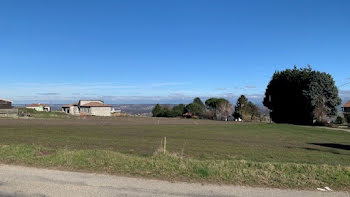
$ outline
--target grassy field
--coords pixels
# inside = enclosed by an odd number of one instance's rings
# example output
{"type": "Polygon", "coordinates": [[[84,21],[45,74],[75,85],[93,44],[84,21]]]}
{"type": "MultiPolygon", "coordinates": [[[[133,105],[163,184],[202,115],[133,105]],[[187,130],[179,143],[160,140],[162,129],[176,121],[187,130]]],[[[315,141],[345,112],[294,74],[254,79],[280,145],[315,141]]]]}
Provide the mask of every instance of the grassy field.
{"type": "Polygon", "coordinates": [[[316,128],[288,125],[266,124],[237,124],[217,121],[151,118],[84,118],[72,120],[40,119],[22,120],[0,119],[0,162],[78,170],[105,172],[113,174],[154,177],[163,179],[197,181],[288,188],[313,188],[321,186],[329,186],[342,190],[350,190],[350,133],[320,128],[316,128]],[[167,155],[161,155],[158,150],[163,137],[167,137],[167,155]]]}

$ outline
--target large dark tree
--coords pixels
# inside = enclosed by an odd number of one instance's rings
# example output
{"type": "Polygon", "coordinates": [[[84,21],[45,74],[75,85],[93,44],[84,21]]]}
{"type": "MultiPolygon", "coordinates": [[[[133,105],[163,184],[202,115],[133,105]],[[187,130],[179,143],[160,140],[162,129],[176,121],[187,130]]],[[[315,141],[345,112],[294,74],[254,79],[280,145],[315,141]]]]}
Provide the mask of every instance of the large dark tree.
{"type": "Polygon", "coordinates": [[[235,118],[239,118],[245,120],[253,120],[259,118],[260,118],[260,111],[258,107],[247,99],[244,95],[241,95],[238,99],[235,108],[235,110],[234,114],[233,114],[235,118]]]}
{"type": "Polygon", "coordinates": [[[247,113],[247,107],[248,99],[243,95],[242,95],[238,98],[235,108],[234,117],[237,118],[243,119],[243,115],[247,113]]]}
{"type": "Polygon", "coordinates": [[[284,123],[305,124],[311,124],[315,121],[324,121],[326,116],[335,116],[337,111],[336,106],[340,104],[341,100],[338,96],[338,90],[331,75],[323,72],[315,71],[310,67],[302,68],[287,69],[283,71],[276,71],[273,76],[267,87],[263,104],[271,110],[272,110],[271,115],[274,122],[284,123]]]}
{"type": "Polygon", "coordinates": [[[153,108],[152,113],[153,117],[160,117],[162,114],[162,107],[158,104],[153,108]]]}

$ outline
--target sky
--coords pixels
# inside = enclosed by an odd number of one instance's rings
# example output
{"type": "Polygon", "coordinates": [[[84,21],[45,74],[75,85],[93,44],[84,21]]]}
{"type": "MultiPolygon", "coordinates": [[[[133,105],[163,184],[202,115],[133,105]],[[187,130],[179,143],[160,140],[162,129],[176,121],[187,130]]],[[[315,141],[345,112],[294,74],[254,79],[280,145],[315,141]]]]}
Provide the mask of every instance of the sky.
{"type": "Polygon", "coordinates": [[[334,77],[342,98],[350,98],[350,85],[343,85],[350,82],[350,1],[308,0],[245,1],[223,0],[138,0],[69,1],[31,0],[1,0],[0,8],[0,98],[10,99],[19,104],[36,102],[57,103],[68,103],[81,99],[103,99],[108,103],[123,104],[142,103],[185,103],[197,96],[202,98],[215,97],[223,97],[233,100],[242,93],[257,102],[262,99],[267,85],[275,70],[311,65],[313,69],[329,73],[334,77]]]}

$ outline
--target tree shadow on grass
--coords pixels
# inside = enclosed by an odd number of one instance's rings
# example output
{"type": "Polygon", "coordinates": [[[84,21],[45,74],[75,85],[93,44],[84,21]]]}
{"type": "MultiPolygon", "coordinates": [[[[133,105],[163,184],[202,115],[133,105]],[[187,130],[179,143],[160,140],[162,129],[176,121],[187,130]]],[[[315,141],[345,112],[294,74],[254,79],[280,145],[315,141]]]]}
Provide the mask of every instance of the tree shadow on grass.
{"type": "MultiPolygon", "coordinates": [[[[324,152],[335,154],[340,155],[340,153],[334,150],[335,151],[327,150],[323,150],[314,148],[306,147],[291,147],[287,146],[286,148],[290,149],[294,148],[295,149],[301,149],[309,151],[313,151],[324,152]]],[[[310,142],[309,144],[311,144],[310,142]]]]}
{"type": "Polygon", "coordinates": [[[340,153],[336,151],[334,151],[324,150],[318,149],[306,147],[304,148],[302,148],[302,149],[310,151],[312,151],[325,152],[330,153],[340,155],[340,153]]]}
{"type": "Polygon", "coordinates": [[[333,148],[345,150],[350,150],[350,145],[339,144],[333,143],[310,143],[308,144],[316,145],[320,146],[333,148]]]}

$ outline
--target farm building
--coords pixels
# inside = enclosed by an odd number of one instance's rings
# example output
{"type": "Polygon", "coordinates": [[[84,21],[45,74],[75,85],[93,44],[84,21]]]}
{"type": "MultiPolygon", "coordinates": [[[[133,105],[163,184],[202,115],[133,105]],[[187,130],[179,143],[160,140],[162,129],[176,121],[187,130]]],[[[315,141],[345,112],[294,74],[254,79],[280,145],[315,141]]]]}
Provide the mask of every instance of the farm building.
{"type": "Polygon", "coordinates": [[[18,117],[18,109],[14,109],[12,106],[12,101],[4,99],[0,99],[0,117],[18,117]]]}
{"type": "Polygon", "coordinates": [[[342,110],[344,114],[350,114],[350,101],[349,101],[342,106],[342,110]]]}
{"type": "Polygon", "coordinates": [[[31,109],[33,109],[37,111],[44,111],[48,112],[51,111],[51,107],[47,105],[43,104],[39,104],[41,103],[37,104],[31,104],[26,106],[26,108],[31,109]]]}
{"type": "Polygon", "coordinates": [[[101,116],[111,116],[111,109],[112,111],[111,105],[104,104],[104,102],[100,100],[80,100],[78,103],[74,103],[69,105],[66,105],[62,106],[62,111],[68,114],[77,115],[82,115],[101,116]]]}

